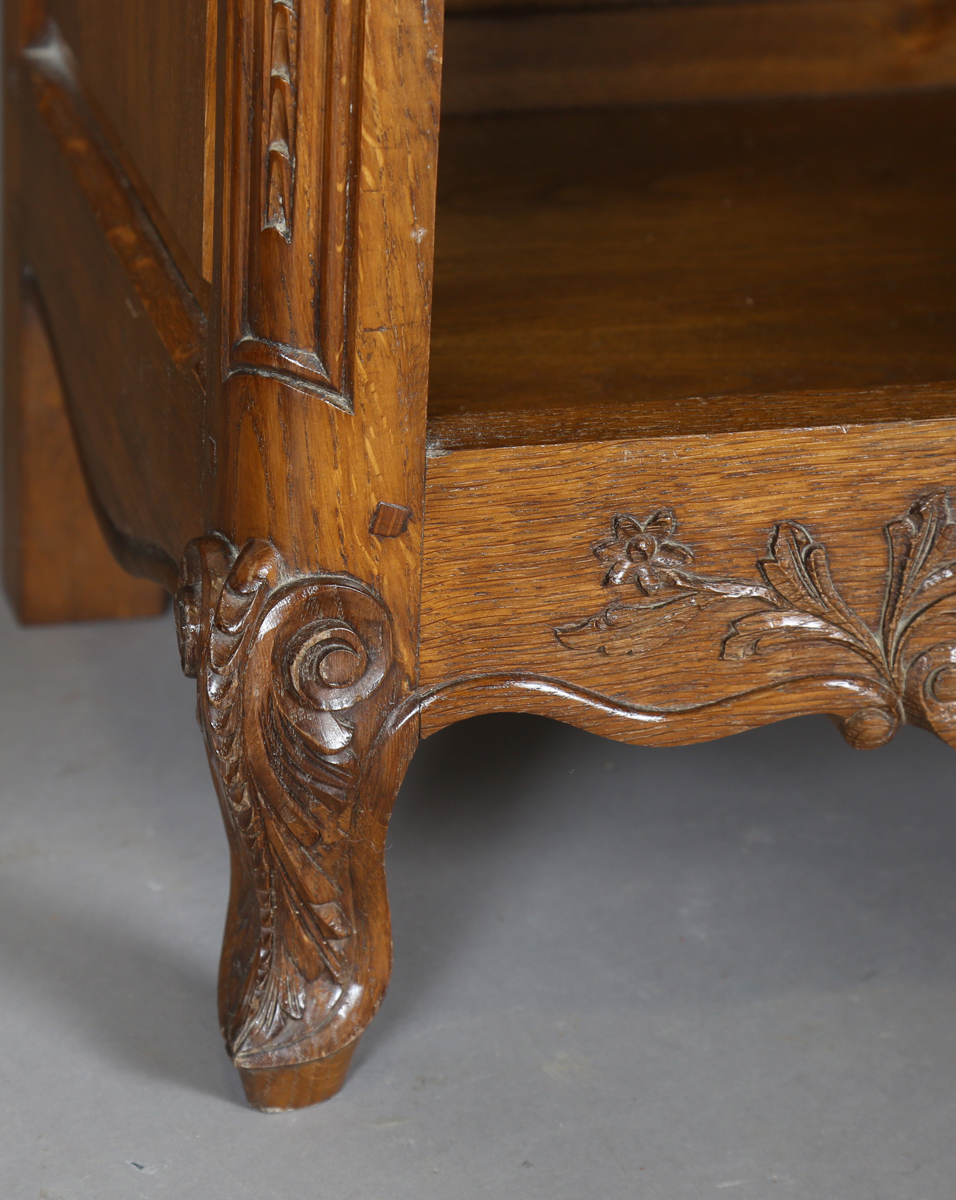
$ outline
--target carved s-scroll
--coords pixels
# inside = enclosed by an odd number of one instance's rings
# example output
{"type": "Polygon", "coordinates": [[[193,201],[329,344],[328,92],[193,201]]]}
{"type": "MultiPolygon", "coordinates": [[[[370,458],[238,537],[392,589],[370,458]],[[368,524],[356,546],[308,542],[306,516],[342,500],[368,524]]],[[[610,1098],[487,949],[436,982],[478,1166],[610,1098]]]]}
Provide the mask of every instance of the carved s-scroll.
{"type": "Polygon", "coordinates": [[[275,547],[253,538],[239,551],[221,537],[205,537],[191,543],[185,556],[177,613],[184,670],[197,678],[199,715],[231,840],[236,868],[221,973],[221,1017],[229,1050],[239,1066],[268,1066],[297,1058],[296,1045],[315,1038],[354,1003],[363,957],[361,913],[357,911],[350,870],[350,835],[356,784],[377,725],[377,706],[388,690],[391,653],[388,615],[375,595],[354,578],[338,575],[292,577],[275,547]]]}

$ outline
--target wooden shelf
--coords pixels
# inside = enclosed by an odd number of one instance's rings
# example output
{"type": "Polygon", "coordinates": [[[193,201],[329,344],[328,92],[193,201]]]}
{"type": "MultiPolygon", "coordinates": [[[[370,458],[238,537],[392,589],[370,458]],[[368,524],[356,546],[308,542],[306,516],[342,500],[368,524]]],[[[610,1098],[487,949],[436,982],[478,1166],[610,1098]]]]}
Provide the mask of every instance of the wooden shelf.
{"type": "Polygon", "coordinates": [[[956,376],[956,89],[875,96],[648,105],[630,108],[513,113],[445,119],[441,135],[429,417],[432,440],[448,445],[760,427],[943,415],[956,412],[956,389],[937,385],[956,376]]]}

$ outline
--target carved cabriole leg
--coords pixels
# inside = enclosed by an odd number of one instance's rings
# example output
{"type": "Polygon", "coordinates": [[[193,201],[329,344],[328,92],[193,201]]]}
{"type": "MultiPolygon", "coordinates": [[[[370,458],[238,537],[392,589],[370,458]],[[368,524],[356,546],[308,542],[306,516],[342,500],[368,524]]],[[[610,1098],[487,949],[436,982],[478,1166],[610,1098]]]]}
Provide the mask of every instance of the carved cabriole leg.
{"type": "Polygon", "coordinates": [[[390,974],[391,950],[383,861],[387,818],[418,735],[414,722],[387,721],[398,700],[399,680],[392,661],[390,619],[380,600],[358,580],[346,575],[293,576],[272,543],[252,538],[239,552],[223,538],[206,536],[191,543],[186,552],[177,609],[184,670],[197,678],[199,714],[231,844],[232,883],[220,975],[220,1018],[227,1045],[253,1106],[269,1110],[298,1107],[327,1098],[340,1088],[357,1040],[381,1001],[390,974]]]}

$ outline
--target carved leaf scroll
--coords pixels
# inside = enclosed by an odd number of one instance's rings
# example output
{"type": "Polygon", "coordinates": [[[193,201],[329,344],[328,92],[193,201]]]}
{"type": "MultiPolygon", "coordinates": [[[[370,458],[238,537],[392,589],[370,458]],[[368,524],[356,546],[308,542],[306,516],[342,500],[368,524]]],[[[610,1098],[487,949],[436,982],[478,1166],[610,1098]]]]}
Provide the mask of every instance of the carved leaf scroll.
{"type": "Polygon", "coordinates": [[[727,600],[759,602],[763,607],[732,619],[719,651],[722,659],[730,661],[783,652],[793,655],[811,644],[831,644],[858,657],[862,677],[871,684],[878,701],[844,724],[844,731],[856,745],[871,745],[887,740],[903,718],[956,732],[956,719],[947,706],[956,700],[956,650],[943,643],[907,658],[907,645],[933,610],[956,615],[956,527],[946,492],[936,490],[917,499],[906,514],[885,524],[889,558],[880,625],[873,629],[844,599],[833,581],[826,549],[803,525],[792,521],[778,522],[769,537],[767,555],[756,563],[763,582],[708,577],[692,572],[693,553],[675,538],[678,523],[670,509],[660,508],[643,520],[621,513],[614,517],[610,535],[591,547],[604,569],[601,585],[626,592],[628,599],[616,598],[587,620],[554,628],[556,639],[567,649],[613,656],[645,654],[680,636],[705,605],[727,600]]]}
{"type": "Polygon", "coordinates": [[[318,1030],[347,1000],[356,960],[357,921],[350,872],[350,827],[355,788],[369,736],[362,709],[385,679],[390,660],[389,622],[380,601],[356,579],[332,575],[292,577],[272,544],[253,538],[239,551],[222,538],[208,537],[191,542],[185,557],[177,610],[184,670],[197,678],[199,712],[241,882],[233,893],[223,961],[224,1003],[223,1023],[229,1049],[238,1065],[260,1065],[318,1030]]]}

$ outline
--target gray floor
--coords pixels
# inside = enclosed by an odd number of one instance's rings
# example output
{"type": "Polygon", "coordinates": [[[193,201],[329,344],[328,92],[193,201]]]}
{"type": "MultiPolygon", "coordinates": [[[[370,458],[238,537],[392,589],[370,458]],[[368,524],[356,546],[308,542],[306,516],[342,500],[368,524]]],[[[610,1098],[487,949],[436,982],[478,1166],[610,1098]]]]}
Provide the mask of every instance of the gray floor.
{"type": "Polygon", "coordinates": [[[533,1198],[952,1200],[956,1192],[956,756],[920,731],[906,730],[889,749],[867,755],[847,749],[826,719],[807,719],[690,750],[655,751],[616,745],[540,719],[490,716],[447,731],[421,747],[399,801],[388,855],[397,961],[391,991],[360,1049],[347,1089],[326,1106],[268,1117],[248,1111],[221,1047],[213,1010],[216,963],[227,878],[226,847],[193,716],[192,685],[179,675],[171,620],[22,631],[0,614],[0,890],[0,1196],[46,1200],[137,1197],[386,1200],[533,1198]]]}

